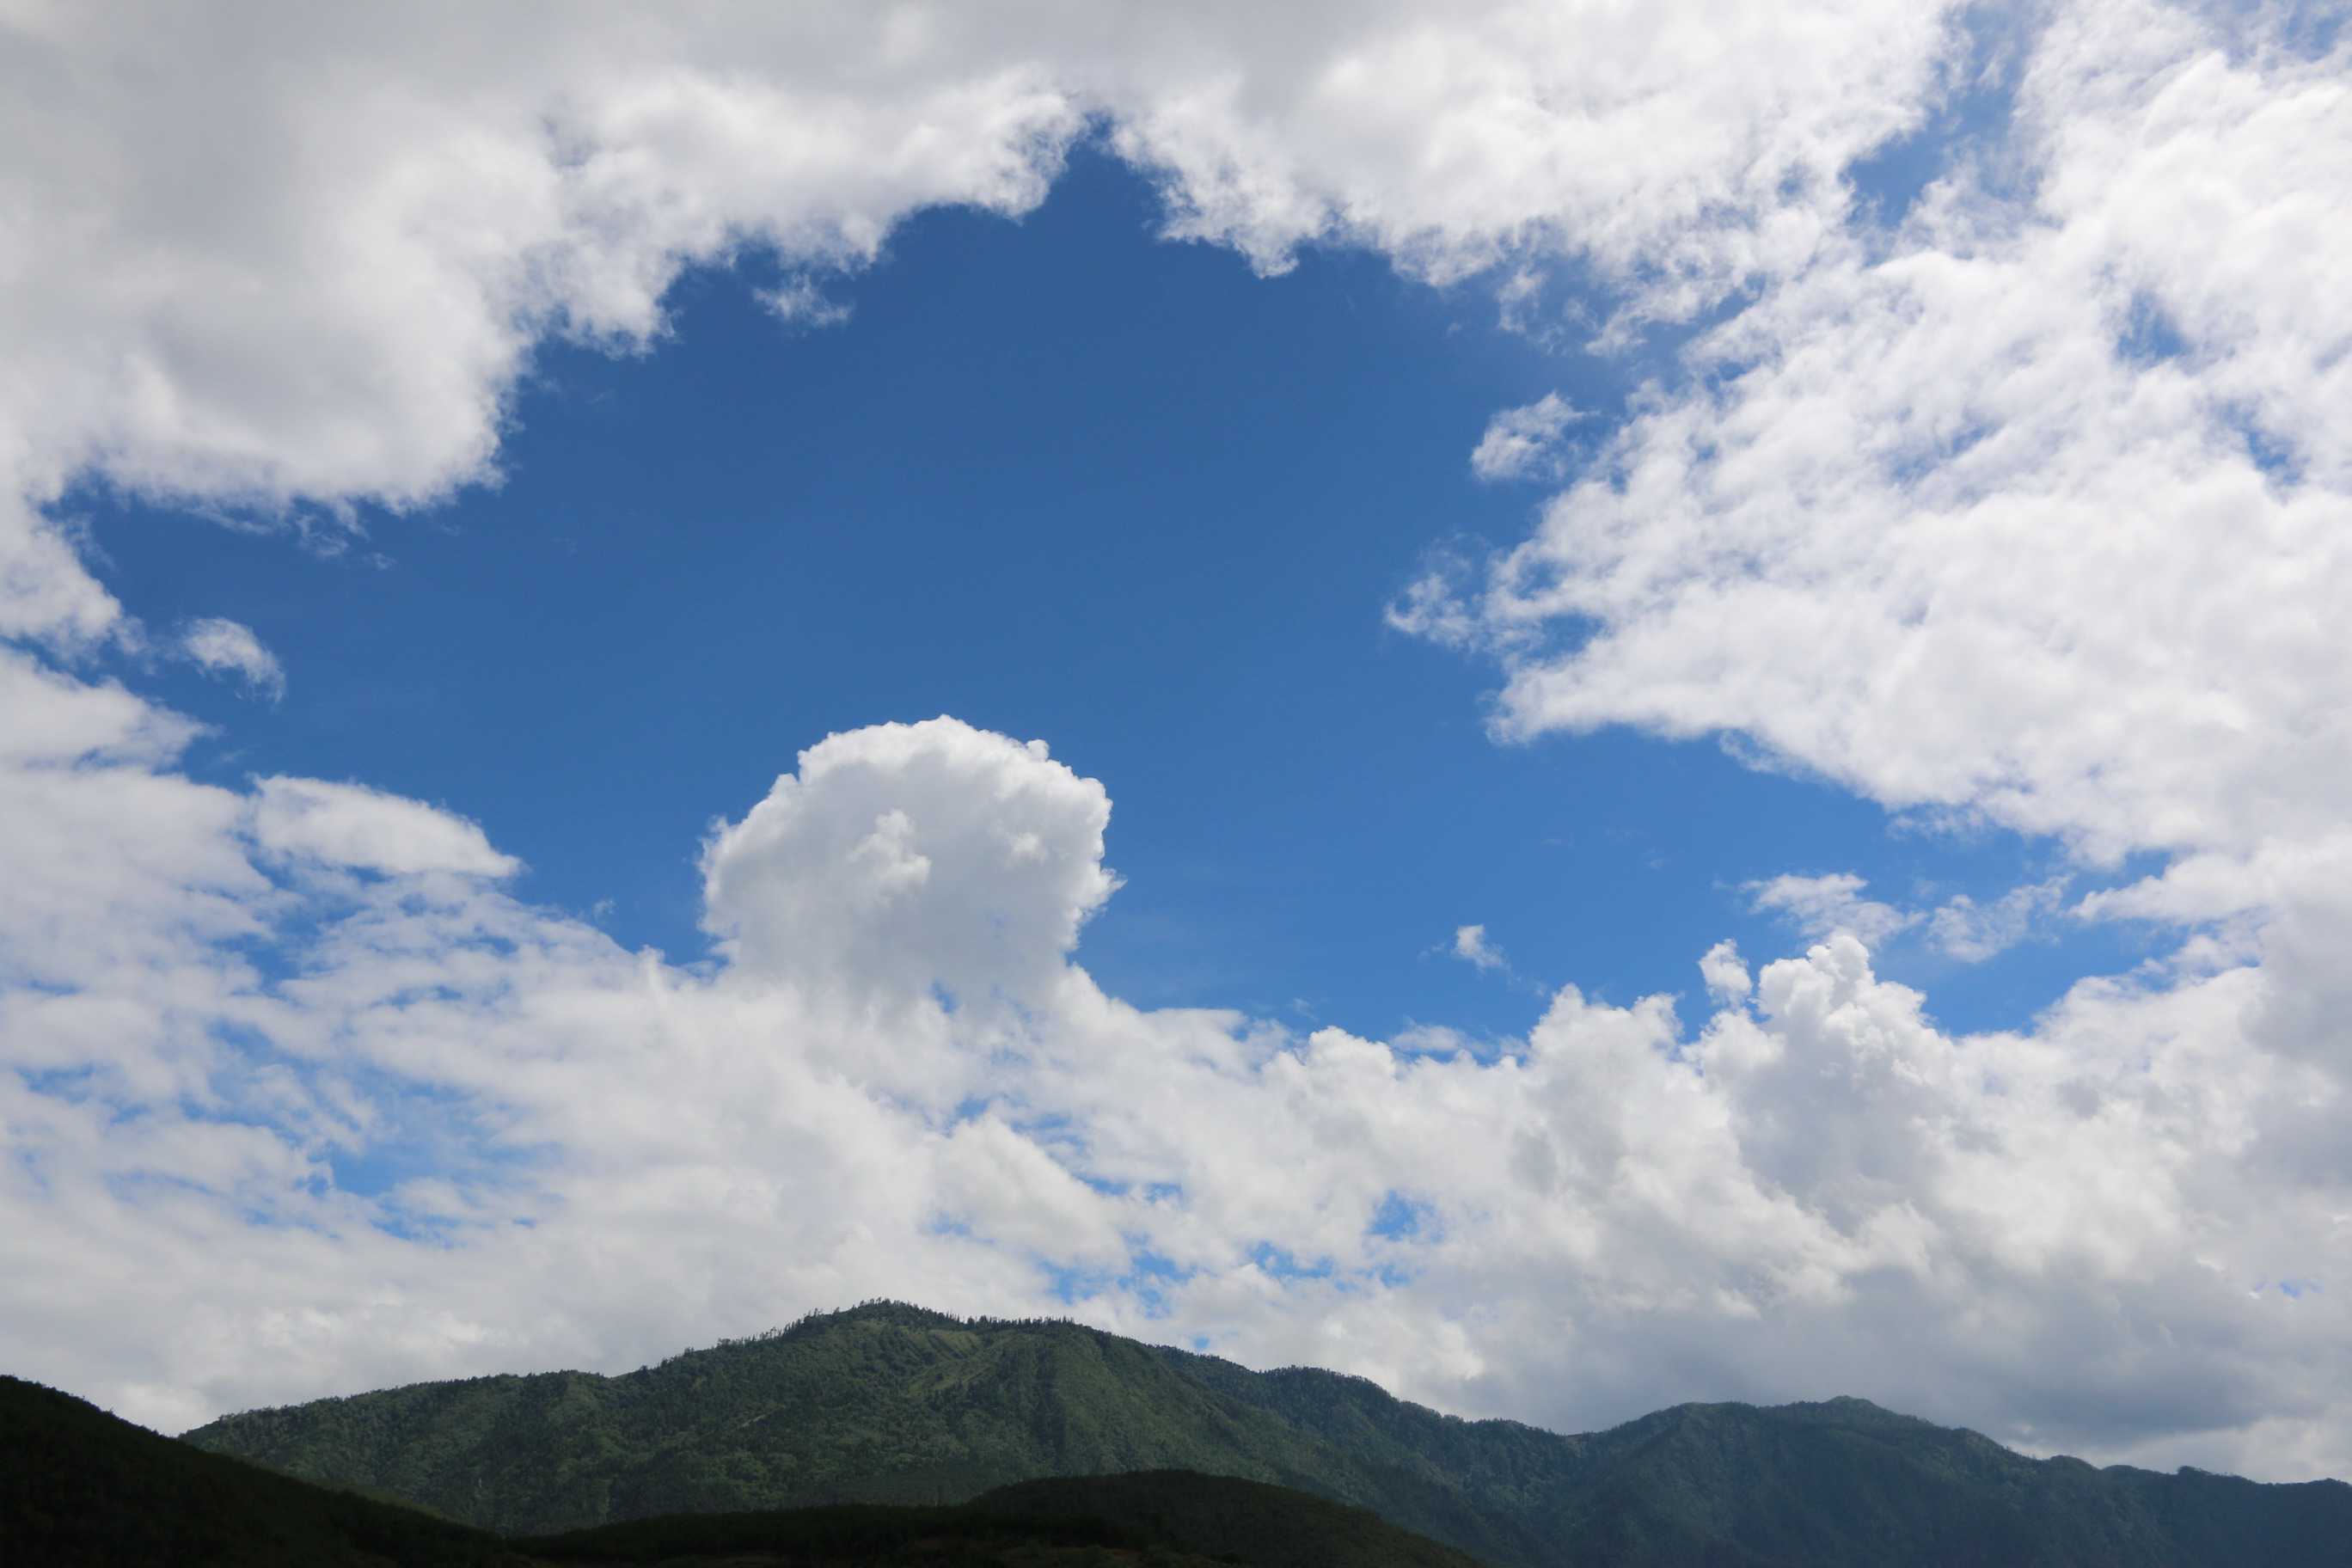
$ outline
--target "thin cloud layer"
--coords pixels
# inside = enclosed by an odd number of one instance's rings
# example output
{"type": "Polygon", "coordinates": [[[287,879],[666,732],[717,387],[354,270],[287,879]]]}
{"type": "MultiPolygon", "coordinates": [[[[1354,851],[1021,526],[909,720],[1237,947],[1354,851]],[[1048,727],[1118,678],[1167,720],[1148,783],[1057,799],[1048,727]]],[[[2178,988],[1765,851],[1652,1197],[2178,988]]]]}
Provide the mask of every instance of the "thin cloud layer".
{"type": "MultiPolygon", "coordinates": [[[[2296,1476],[2352,1466],[2341,1308],[2347,908],[2346,668],[2327,612],[2347,595],[2347,58],[2293,49],[2285,18],[2095,0],[2024,33],[2011,114],[1887,229],[1853,199],[1847,171],[1928,122],[1969,56],[1957,13],[1922,5],[1194,8],[528,7],[18,6],[5,25],[0,258],[0,1348],[21,1371],[162,1424],[411,1377],[637,1360],[877,1293],[1015,1313],[1063,1300],[1108,1327],[1367,1372],[1439,1404],[1580,1426],[1681,1398],[1860,1393],[2030,1443],[2296,1476]],[[1025,211],[1090,125],[1165,184],[1171,234],[1230,245],[1274,272],[1308,244],[1370,245],[1418,277],[1492,281],[1517,321],[1559,273],[1589,280],[1586,335],[1708,317],[1712,324],[1486,578],[1428,584],[1401,616],[1505,661],[1505,727],[1721,734],[1896,808],[2058,837],[2087,863],[2153,852],[2163,872],[2074,908],[2177,930],[2174,955],[2130,980],[2086,979],[2028,1032],[1953,1039],[1843,931],[1753,972],[1726,945],[1701,960],[1710,1016],[1561,994],[1525,1041],[1481,1058],[1118,1003],[1068,958],[1116,880],[1101,863],[1109,795],[1027,744],[943,720],[833,737],[705,847],[712,965],[683,970],[502,893],[512,863],[477,826],[357,784],[274,778],[228,791],[179,772],[189,723],[66,660],[131,630],[45,508],[79,480],[338,530],[355,501],[414,508],[494,476],[500,417],[537,342],[658,345],[663,290],[684,267],[764,247],[785,264],[787,311],[927,204],[1025,211]]],[[[2023,894],[1937,925],[1954,942],[2009,941],[2055,900],[2023,894]]],[[[1800,911],[1862,905],[1834,877],[1800,911]]]]}

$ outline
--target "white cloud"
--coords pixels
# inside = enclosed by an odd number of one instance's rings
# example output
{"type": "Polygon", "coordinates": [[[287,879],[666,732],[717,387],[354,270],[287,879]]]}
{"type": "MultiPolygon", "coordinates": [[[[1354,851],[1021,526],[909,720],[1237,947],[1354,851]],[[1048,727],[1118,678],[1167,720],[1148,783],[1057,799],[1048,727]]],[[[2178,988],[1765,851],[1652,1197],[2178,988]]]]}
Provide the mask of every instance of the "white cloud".
{"type": "MultiPolygon", "coordinates": [[[[2352,447],[2343,416],[2352,384],[2352,43],[2299,49],[2283,11],[2218,11],[2116,0],[2055,8],[2032,37],[2005,137],[1945,171],[1895,232],[1854,228],[1762,287],[1754,303],[1690,345],[1685,380],[1657,384],[1527,542],[1492,567],[1423,584],[1398,618],[1496,654],[1509,670],[1501,728],[1517,736],[1624,722],[1666,736],[1721,735],[1769,765],[1840,784],[1917,820],[2050,836],[2088,867],[2151,855],[2162,868],[2139,883],[2083,899],[2080,917],[2157,921],[2180,945],[2145,971],[2176,987],[2165,1001],[2087,980],[2031,1041],[2097,1059],[2161,1037],[2190,1092],[2229,1098],[2228,1074],[2314,1069],[2307,1112],[2244,1115],[2223,1165],[2245,1173],[2228,1226],[2267,1225],[2340,1181],[2340,1093],[2352,1062],[2351,992],[2326,955],[2352,935],[2343,780],[2352,769],[2352,660],[2335,628],[2352,587],[2352,447]]],[[[1979,959],[2057,917],[2057,885],[1933,911],[1928,933],[1958,958],[1979,959]]],[[[2314,1367],[2310,1408],[2340,1409],[2347,1392],[2314,1367]]],[[[2294,1221],[2277,1234],[2287,1251],[2316,1257],[2326,1245],[2294,1221]]],[[[2153,1202],[2193,1206],[2182,1180],[2164,1179],[2153,1202]]],[[[2281,1260],[2260,1279],[2315,1280],[2318,1272],[2281,1260]]]]}
{"type": "Polygon", "coordinates": [[[1989,905],[1980,905],[1966,895],[1957,895],[1927,917],[1931,939],[1946,952],[1965,962],[1980,962],[2035,935],[2061,910],[2071,878],[2062,877],[2013,889],[1989,905]]]}
{"type": "MultiPolygon", "coordinates": [[[[1925,924],[1929,941],[1945,954],[1966,963],[1979,963],[2047,931],[2064,908],[2064,894],[2073,879],[2065,875],[2013,889],[1987,905],[1959,893],[1933,910],[1905,909],[1860,896],[1867,882],[1850,872],[1814,877],[1786,875],[1748,885],[1753,909],[1779,912],[1809,937],[1818,939],[1843,932],[1874,951],[1899,933],[1925,924]]],[[[2088,907],[2116,917],[2131,907],[2117,894],[2095,895],[2088,907]]]]}
{"type": "MultiPolygon", "coordinates": [[[[805,286],[872,256],[899,216],[938,201],[1023,211],[1089,115],[1166,184],[1173,232],[1233,245],[1272,271],[1308,243],[1371,244],[1426,278],[1579,267],[1631,321],[1727,311],[1468,603],[1423,602],[1511,663],[1510,727],[1724,732],[1893,806],[2061,836],[2088,860],[2152,849],[2169,868],[2082,909],[2186,930],[2170,963],[2133,981],[2085,980],[2031,1031],[1953,1039],[1869,967],[1858,879],[1781,879],[1780,904],[1830,934],[1754,973],[1725,945],[1701,962],[1720,1012],[1685,1032],[1663,998],[1614,1008],[1564,991],[1523,1046],[1491,1061],[1117,1002],[1066,960],[1102,898],[1106,793],[1031,747],[943,721],[835,736],[707,847],[710,925],[732,945],[709,972],[677,970],[502,892],[509,860],[470,823],[356,785],[278,778],[225,791],[176,771],[192,726],[118,688],[0,654],[0,1354],[160,1423],[407,1377],[635,1360],[875,1293],[1034,1312],[1049,1263],[1102,1282],[1081,1310],[1111,1327],[1366,1371],[1440,1403],[1576,1426],[1681,1398],[1858,1393],[2034,1443],[2296,1474],[2352,1464],[2347,1323],[2324,1282],[2345,1272],[2347,875],[2346,668],[2333,628],[2347,568],[2347,62],[2140,0],[2080,0],[2033,34],[2009,140],[1937,184],[1895,234],[1849,223],[1843,170],[1921,120],[1957,46],[1937,5],[971,8],[26,6],[13,14],[0,109],[0,633],[86,647],[120,615],[40,509],[78,477],[229,506],[419,505],[488,475],[515,374],[548,334],[650,343],[678,268],[766,245],[805,286]],[[1143,1253],[1175,1270],[1156,1299],[1117,1283],[1143,1253]],[[1373,1228],[1398,1195],[1429,1216],[1407,1237],[1373,1228]]],[[[2000,935],[1972,906],[1960,941],[2000,935]]]]}
{"type": "MultiPolygon", "coordinates": [[[[778,308],[822,320],[816,280],[871,258],[899,217],[939,202],[1017,213],[1037,202],[1070,140],[1099,115],[1120,150],[1164,181],[1173,232],[1230,242],[1272,270],[1309,242],[1371,242],[1428,275],[1574,252],[1666,314],[1691,310],[1817,244],[1840,210],[1839,168],[1916,121],[1948,41],[1939,8],[1888,0],[1827,0],[1767,12],[1706,0],[1648,9],[1500,3],[1452,6],[1439,24],[1411,5],[1108,6],[1081,13],[1012,3],[940,9],[721,5],[678,12],[600,3],[379,8],[362,15],[255,0],[191,10],[133,0],[19,7],[0,55],[13,89],[0,102],[0,471],[37,501],[77,476],[233,506],[421,505],[493,473],[501,413],[533,342],[554,333],[625,345],[659,338],[662,292],[683,266],[769,247],[794,276],[778,308]]],[[[16,629],[88,636],[111,611],[32,512],[9,512],[0,531],[0,615],[16,629]]]]}
{"type": "Polygon", "coordinates": [[[705,853],[711,930],[724,936],[739,973],[817,989],[839,985],[904,997],[943,984],[961,1007],[1031,1003],[1076,942],[1078,925],[1118,885],[1100,863],[1110,803],[1101,787],[1046,763],[1045,742],[1015,743],[943,718],[915,725],[887,725],[832,738],[802,754],[798,774],[786,774],[741,824],[720,830],[705,853]],[[874,808],[881,781],[888,781],[890,805],[874,808]]]}
{"type": "Polygon", "coordinates": [[[1735,1008],[1744,1004],[1753,992],[1753,981],[1748,966],[1738,953],[1735,943],[1727,940],[1717,943],[1700,959],[1702,976],[1708,994],[1719,1008],[1735,1008]]]}
{"type": "Polygon", "coordinates": [[[285,679],[281,666],[249,627],[224,618],[205,618],[189,623],[177,640],[178,650],[208,672],[239,676],[249,690],[276,700],[283,695],[285,679]]]}
{"type": "Polygon", "coordinates": [[[1496,414],[1471,458],[1474,475],[1486,482],[1531,479],[1559,479],[1566,475],[1566,459],[1560,440],[1569,425],[1585,417],[1556,394],[1549,394],[1536,403],[1496,414]]]}
{"type": "Polygon", "coordinates": [[[394,875],[447,872],[475,876],[503,877],[520,868],[517,861],[492,849],[478,826],[424,805],[353,784],[280,777],[257,780],[252,818],[254,838],[265,851],[311,859],[330,867],[360,868],[394,875]]]}
{"type": "Polygon", "coordinates": [[[1873,948],[1916,922],[1920,917],[1860,896],[1865,879],[1848,872],[1809,878],[1788,874],[1749,887],[1754,908],[1781,912],[1810,937],[1820,938],[1844,932],[1873,948]]]}
{"type": "Polygon", "coordinates": [[[157,1422],[407,1377],[582,1363],[608,1367],[878,1292],[1008,1313],[1050,1307],[1045,1267],[1097,1283],[1079,1312],[1159,1339],[1201,1334],[1251,1359],[1347,1364],[1444,1404],[1576,1426],[1699,1394],[1784,1398],[1843,1388],[2035,1441],[2274,1468],[2341,1464],[2341,1313],[2326,1293],[2279,1290],[2338,1267],[2342,1162],[2304,1133],[2341,1095],[2332,1075],[2260,1038],[2265,981],[2243,967],[2155,989],[2086,984],[2032,1035],[1948,1038],[1843,934],[1749,978],[1727,945],[1705,962],[1725,1011],[1686,1035],[1663,998],[1617,1009],[1564,991],[1526,1042],[1487,1059],[1116,1002],[1066,960],[1073,931],[1103,896],[1104,792],[1029,746],[942,720],[832,737],[708,853],[714,922],[736,933],[735,959],[702,975],[510,900],[478,875],[466,826],[332,786],[272,779],[244,799],[172,774],[170,742],[123,750],[125,707],[107,691],[50,683],[60,702],[90,710],[16,769],[15,880],[87,928],[10,937],[1,1087],[16,1154],[0,1181],[0,1354],[157,1422]],[[290,802],[296,820],[399,824],[319,833],[381,874],[340,879],[278,860],[244,825],[290,802]],[[425,1150],[430,1173],[364,1194],[336,1179],[341,1163],[425,1150]],[[1118,1284],[1146,1254],[1171,1272],[1155,1298],[1118,1284]],[[1375,1227],[1396,1196],[1426,1215],[1405,1237],[1375,1227]]]}
{"type": "Polygon", "coordinates": [[[1501,950],[1491,942],[1484,924],[1474,924],[1458,927],[1450,950],[1454,955],[1469,963],[1481,971],[1508,970],[1507,961],[1501,950]]]}
{"type": "Polygon", "coordinates": [[[1896,808],[1962,813],[2069,840],[2095,861],[2135,849],[2248,851],[2267,836],[2329,831],[2347,761],[2347,664],[2326,629],[2347,588],[2337,538],[2352,515],[2352,454],[2341,420],[2352,324],[2335,224],[2352,205],[2341,148],[2352,140],[2352,102],[2337,60],[2306,63],[2262,48],[2236,60],[2187,13],[2122,2],[2058,15],[2021,88],[2011,168],[1954,171],[1889,243],[1856,233],[1781,282],[1691,351],[1706,378],[1656,395],[1486,586],[1474,626],[1513,666],[1505,721],[1517,733],[1624,721],[1677,736],[1727,731],[1896,808]],[[2133,336],[2146,320],[2167,321],[2182,352],[2150,359],[2133,336]],[[1570,654],[1547,651],[1547,629],[1565,621],[1595,628],[1570,654]]]}

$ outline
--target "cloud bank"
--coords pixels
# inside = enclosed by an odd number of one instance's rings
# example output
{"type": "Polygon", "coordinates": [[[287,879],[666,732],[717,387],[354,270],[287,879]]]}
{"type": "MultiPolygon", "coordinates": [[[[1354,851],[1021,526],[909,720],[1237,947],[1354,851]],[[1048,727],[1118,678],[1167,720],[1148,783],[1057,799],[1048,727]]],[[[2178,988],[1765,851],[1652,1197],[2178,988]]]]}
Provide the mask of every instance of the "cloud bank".
{"type": "MultiPolygon", "coordinates": [[[[2284,12],[2084,0],[2029,16],[1864,1],[1814,5],[762,8],[15,5],[0,24],[0,1346],[18,1370],[162,1424],[407,1377],[635,1360],[876,1293],[1007,1312],[1061,1299],[1108,1327],[1363,1371],[1448,1406],[1583,1426],[1679,1398],[1862,1394],[2027,1443],[2295,1476],[2352,1467],[2342,1275],[2347,665],[2328,614],[2347,585],[2347,55],[2284,12]],[[88,662],[134,635],[47,509],[78,481],[332,531],[359,502],[415,508],[494,475],[500,418],[537,342],[659,343],[663,291],[684,267],[766,248],[807,286],[871,258],[904,214],[942,201],[1023,212],[1092,132],[1162,182],[1171,235],[1232,246],[1271,272],[1313,244],[1375,247],[1415,277],[1491,285],[1514,321],[1622,347],[1661,324],[1696,334],[1582,465],[1507,418],[1492,467],[1565,483],[1526,541],[1479,572],[1423,584],[1398,617],[1501,660],[1507,733],[1623,725],[1715,736],[1919,816],[2054,837],[2089,866],[2153,855],[2159,873],[2069,908],[2179,933],[2150,972],[2084,981],[2028,1031],[1954,1039],[1871,966],[1837,876],[1780,885],[1823,939],[1754,971],[1725,946],[1701,961],[1710,1014],[1559,995],[1524,1042],[1474,1057],[1118,1003],[1070,961],[1083,921],[1108,897],[1107,792],[1025,744],[942,720],[828,738],[705,848],[711,965],[682,969],[502,893],[512,863],[478,826],[355,784],[276,778],[226,791],[178,771],[192,727],[88,662]],[[1999,101],[1992,129],[1947,134],[1937,178],[1889,220],[1849,180],[1974,91],[1999,101]],[[1565,277],[1583,313],[1540,314],[1565,277]]],[[[1934,924],[1982,946],[2051,911],[2026,892],[1934,924]]],[[[265,686],[268,651],[219,631],[186,652],[265,686]]]]}

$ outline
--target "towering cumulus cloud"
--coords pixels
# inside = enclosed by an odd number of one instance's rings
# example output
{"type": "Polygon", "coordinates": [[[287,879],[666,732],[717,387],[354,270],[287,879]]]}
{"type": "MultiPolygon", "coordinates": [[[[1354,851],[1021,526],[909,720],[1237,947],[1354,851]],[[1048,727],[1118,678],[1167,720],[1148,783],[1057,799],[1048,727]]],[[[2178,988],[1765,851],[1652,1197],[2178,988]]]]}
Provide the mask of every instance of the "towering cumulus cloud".
{"type": "MultiPolygon", "coordinates": [[[[1677,1398],[1860,1393],[2038,1444],[2300,1475],[2352,1465],[2344,1231],[2348,670],[2333,612],[2352,595],[2350,48],[2292,9],[2076,0],[2022,15],[1865,1],[1764,6],[1673,5],[381,6],[16,5],[1,19],[0,690],[0,1355],[160,1424],[399,1378],[636,1359],[877,1293],[1011,1313],[1060,1300],[1106,1325],[1362,1370],[1440,1404],[1580,1426],[1677,1398]],[[1604,349],[1701,325],[1613,431],[1538,404],[1498,421],[1479,471],[1563,485],[1524,544],[1414,591],[1396,616],[1503,663],[1502,728],[1723,735],[1899,810],[2053,837],[2086,867],[2152,856],[2160,871],[2067,905],[2055,881],[1927,921],[1966,953],[2034,919],[2137,919],[2175,934],[2168,958],[2128,978],[2086,978],[2029,1031],[1954,1039],[1873,968],[1862,938],[1919,921],[1835,875],[1766,885],[1822,914],[1819,944],[1753,969],[1726,945],[1704,956],[1710,1017],[1559,994],[1524,1042],[1479,1057],[1118,1002],[1071,961],[1083,921],[1109,897],[1107,791],[1025,743],[942,719],[830,737],[704,847],[710,964],[679,969],[503,891],[514,864],[476,824],[359,784],[277,777],[223,790],[180,771],[192,725],[94,672],[131,627],[47,510],[77,480],[333,531],[352,501],[416,508],[494,474],[500,417],[536,343],[657,344],[664,289],[684,267],[764,247],[785,264],[778,310],[806,310],[922,205],[1031,206],[1087,133],[1161,182],[1170,233],[1232,246],[1271,272],[1309,243],[1372,247],[1415,278],[1486,283],[1530,331],[1564,278],[1604,349]],[[1942,163],[1921,190],[1857,196],[1858,167],[1936,134],[1942,163]]],[[[270,689],[287,673],[244,627],[206,622],[185,654],[270,689]]]]}

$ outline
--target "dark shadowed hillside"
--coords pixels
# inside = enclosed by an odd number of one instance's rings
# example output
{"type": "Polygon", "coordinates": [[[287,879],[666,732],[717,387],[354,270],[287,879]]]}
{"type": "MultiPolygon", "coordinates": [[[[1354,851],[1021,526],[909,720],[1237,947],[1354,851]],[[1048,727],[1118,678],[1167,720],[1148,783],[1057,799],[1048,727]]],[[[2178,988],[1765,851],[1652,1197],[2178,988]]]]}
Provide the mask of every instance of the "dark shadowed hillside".
{"type": "Polygon", "coordinates": [[[1095,1515],[1181,1540],[1198,1552],[1243,1559],[1257,1568],[1319,1568],[1341,1563],[1349,1568],[1479,1568],[1475,1559],[1431,1539],[1401,1529],[1370,1511],[1258,1482],[1177,1469],[1081,1478],[1045,1478],[1000,1488],[975,1500],[987,1507],[1081,1517],[1095,1515]]]}
{"type": "Polygon", "coordinates": [[[307,1477],[366,1483],[503,1531],[545,1532],[653,1515],[854,1502],[951,1503],[1029,1479],[1179,1468],[1285,1485],[1362,1508],[1504,1568],[1611,1564],[2050,1564],[2053,1568],[2352,1568],[2352,1489],[2333,1481],[2287,1487],[2025,1458],[1972,1433],[1938,1427],[1850,1399],[1769,1409],[1733,1405],[1677,1406],[1603,1433],[1568,1437],[1506,1421],[1464,1421],[1397,1400],[1365,1380],[1306,1368],[1263,1373],[1065,1323],[971,1321],[887,1303],[807,1320],[778,1334],[691,1353],[620,1378],[568,1373],[428,1384],[228,1417],[187,1436],[307,1477]]]}
{"type": "Polygon", "coordinates": [[[309,1485],[236,1459],[197,1451],[39,1384],[0,1376],[0,1563],[10,1568],[528,1568],[522,1559],[492,1535],[388,1504],[309,1485]]]}
{"type": "Polygon", "coordinates": [[[515,1542],[516,1547],[562,1563],[668,1563],[715,1558],[732,1563],[778,1559],[798,1563],[907,1563],[911,1568],[956,1568],[997,1563],[1012,1568],[1207,1568],[1241,1563],[1251,1568],[1477,1568],[1472,1559],[1367,1512],[1287,1489],[1185,1471],[1157,1471],[1088,1478],[1055,1478],[999,1489],[963,1507],[844,1505],[800,1510],[662,1517],[515,1542]]]}

